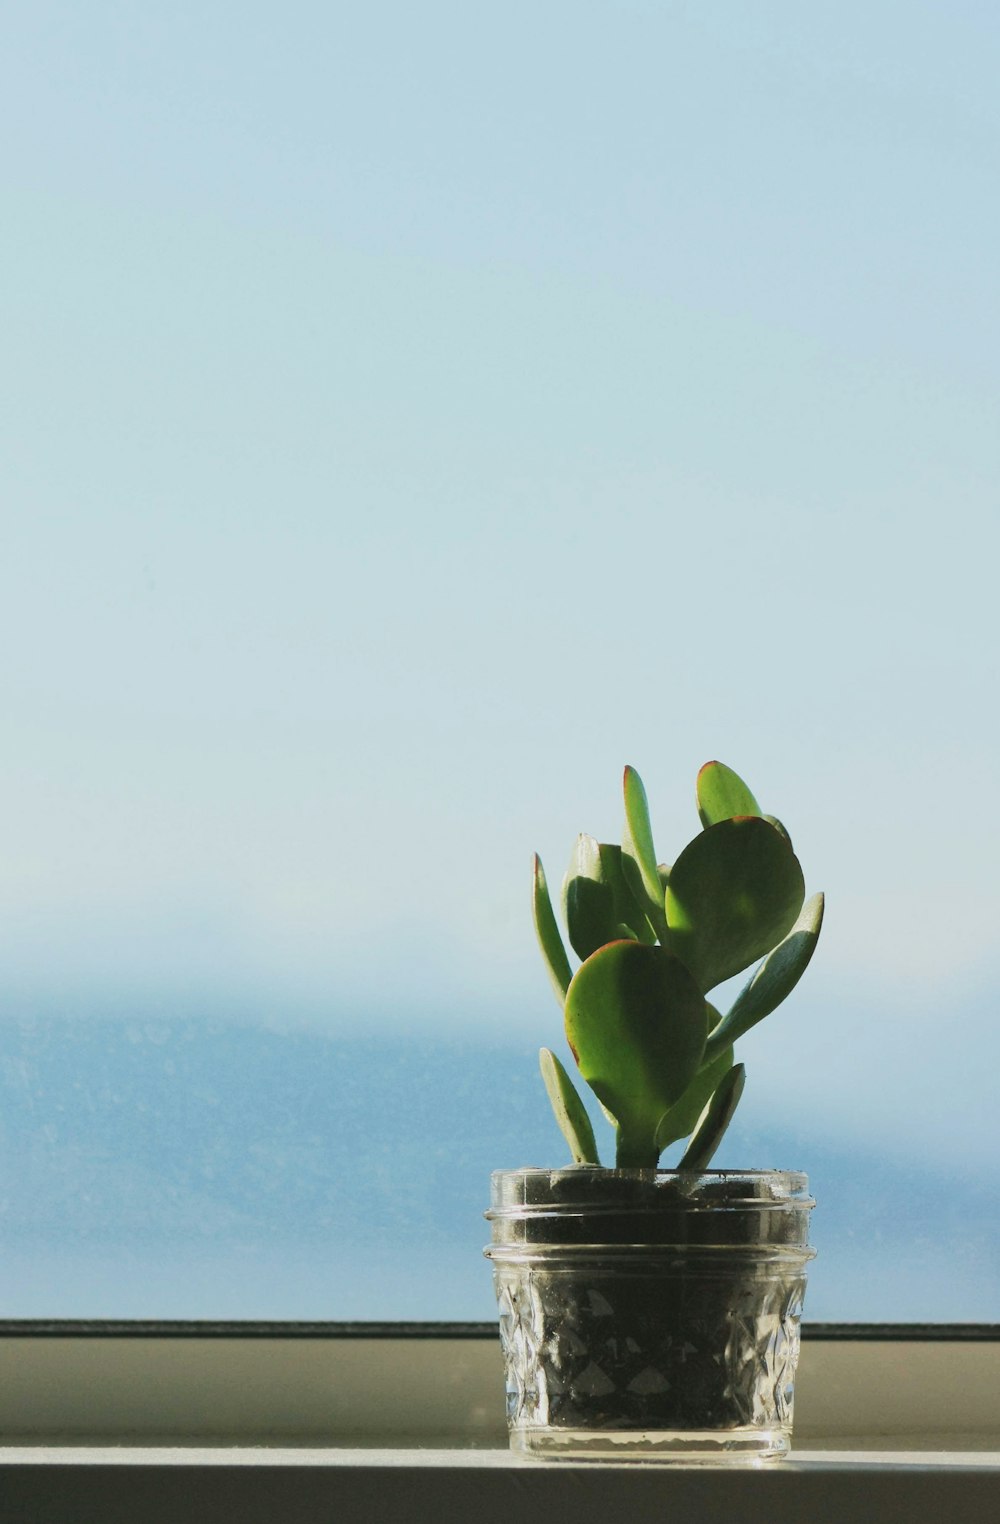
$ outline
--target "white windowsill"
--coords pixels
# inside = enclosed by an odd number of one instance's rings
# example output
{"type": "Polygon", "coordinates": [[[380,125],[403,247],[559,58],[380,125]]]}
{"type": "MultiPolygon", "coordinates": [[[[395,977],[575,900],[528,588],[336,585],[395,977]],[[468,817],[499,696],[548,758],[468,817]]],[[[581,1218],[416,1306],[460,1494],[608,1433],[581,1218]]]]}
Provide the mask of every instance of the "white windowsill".
{"type": "Polygon", "coordinates": [[[994,1524],[1000,1510],[1000,1454],[800,1451],[790,1460],[758,1468],[524,1463],[499,1450],[217,1448],[39,1447],[0,1450],[0,1484],[7,1517],[56,1524],[116,1524],[238,1518],[244,1524],[411,1524],[510,1524],[511,1519],[544,1517],[547,1524],[603,1524],[624,1517],[632,1524],[661,1524],[665,1518],[689,1519],[700,1524],[835,1524],[906,1520],[906,1524],[939,1524],[942,1518],[961,1517],[964,1524],[994,1524]]]}

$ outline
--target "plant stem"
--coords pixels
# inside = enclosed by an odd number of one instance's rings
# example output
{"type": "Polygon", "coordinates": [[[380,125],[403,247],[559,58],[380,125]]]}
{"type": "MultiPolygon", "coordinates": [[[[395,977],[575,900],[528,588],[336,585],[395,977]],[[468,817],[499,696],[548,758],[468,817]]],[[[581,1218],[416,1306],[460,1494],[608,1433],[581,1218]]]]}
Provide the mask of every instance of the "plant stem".
{"type": "Polygon", "coordinates": [[[654,1169],[658,1166],[659,1155],[654,1136],[644,1133],[638,1135],[628,1136],[619,1127],[616,1140],[616,1168],[643,1168],[654,1169]]]}

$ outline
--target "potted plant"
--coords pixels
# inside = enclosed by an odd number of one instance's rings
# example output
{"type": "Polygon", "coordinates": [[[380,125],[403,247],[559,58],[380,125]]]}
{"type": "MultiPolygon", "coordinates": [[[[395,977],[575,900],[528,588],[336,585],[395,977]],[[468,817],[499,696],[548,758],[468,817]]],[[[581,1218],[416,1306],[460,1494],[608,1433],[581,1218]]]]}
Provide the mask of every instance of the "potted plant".
{"type": "Polygon", "coordinates": [[[805,1174],[773,1170],[713,1171],[707,1168],[740,1100],[745,1076],[733,1045],[790,994],[811,959],[822,924],[823,896],[806,899],[802,872],[783,824],[762,812],[746,784],[729,768],[713,760],[697,776],[697,800],[702,829],[669,867],[656,859],[644,786],[632,767],[624,773],[625,828],[621,847],[579,836],[562,890],[567,937],[580,962],[574,974],[554,914],[540,860],[534,861],[533,906],[537,937],[560,1005],[574,1063],[616,1131],[615,1167],[601,1167],[591,1119],[566,1068],[549,1048],[540,1052],[543,1082],[574,1162],[567,1168],[498,1171],[491,1179],[491,1246],[505,1365],[511,1447],[529,1456],[766,1459],[787,1453],[808,1243],[809,1194],[805,1174]],[[707,999],[717,986],[752,967],[750,977],[724,1015],[707,999]],[[664,1150],[679,1149],[675,1167],[659,1169],[664,1150]]]}

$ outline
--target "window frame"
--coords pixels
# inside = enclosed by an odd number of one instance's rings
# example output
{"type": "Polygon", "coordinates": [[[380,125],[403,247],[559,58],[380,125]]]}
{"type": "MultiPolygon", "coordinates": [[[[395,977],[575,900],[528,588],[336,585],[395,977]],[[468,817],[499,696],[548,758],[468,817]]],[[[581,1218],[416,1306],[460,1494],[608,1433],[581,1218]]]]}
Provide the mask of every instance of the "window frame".
{"type": "MultiPolygon", "coordinates": [[[[13,1320],[0,1323],[0,1347],[6,1376],[0,1387],[0,1444],[22,1446],[61,1444],[306,1445],[495,1449],[505,1447],[501,1364],[496,1326],[483,1323],[352,1323],[88,1322],[13,1320]]],[[[806,1325],[797,1390],[796,1443],[805,1447],[1000,1451],[1000,1325],[806,1325]]]]}
{"type": "Polygon", "coordinates": [[[474,1519],[480,1524],[508,1524],[512,1517],[544,1516],[550,1524],[602,1524],[619,1515],[644,1524],[670,1517],[750,1524],[842,1524],[845,1517],[872,1524],[940,1524],[941,1517],[988,1524],[1000,1516],[1000,1325],[805,1325],[792,1458],[756,1467],[525,1463],[506,1446],[499,1342],[492,1324],[0,1323],[5,1379],[0,1385],[0,1489],[7,1517],[57,1524],[175,1524],[179,1518],[239,1518],[242,1524],[327,1524],[330,1519],[401,1524],[474,1519]]]}

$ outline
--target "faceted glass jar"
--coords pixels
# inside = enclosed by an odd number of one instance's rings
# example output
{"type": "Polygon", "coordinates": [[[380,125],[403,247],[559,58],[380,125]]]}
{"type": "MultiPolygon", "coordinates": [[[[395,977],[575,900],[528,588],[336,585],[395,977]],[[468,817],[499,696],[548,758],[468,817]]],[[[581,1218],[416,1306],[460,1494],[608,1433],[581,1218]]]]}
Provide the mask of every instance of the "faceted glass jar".
{"type": "Polygon", "coordinates": [[[493,1264],[506,1373],[507,1409],[512,1449],[530,1457],[759,1462],[788,1453],[806,1266],[815,1253],[808,1245],[808,1216],[813,1207],[804,1173],[770,1171],[702,1173],[576,1166],[558,1171],[528,1169],[494,1172],[491,1181],[492,1244],[484,1251],[493,1264]]]}

